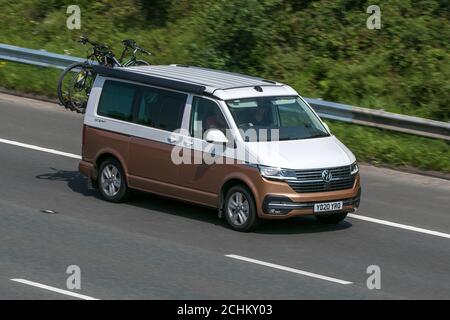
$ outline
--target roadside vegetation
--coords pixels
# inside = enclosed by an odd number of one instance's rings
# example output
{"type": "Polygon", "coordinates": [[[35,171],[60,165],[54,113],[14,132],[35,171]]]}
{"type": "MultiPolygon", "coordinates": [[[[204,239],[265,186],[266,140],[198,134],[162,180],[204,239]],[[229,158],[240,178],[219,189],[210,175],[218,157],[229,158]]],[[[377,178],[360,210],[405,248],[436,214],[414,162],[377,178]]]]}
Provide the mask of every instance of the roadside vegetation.
{"type": "MultiPolygon", "coordinates": [[[[79,35],[87,35],[94,40],[110,45],[116,52],[120,52],[122,39],[132,38],[155,55],[148,59],[153,64],[181,63],[223,69],[257,75],[288,83],[304,96],[412,115],[444,121],[450,121],[450,2],[443,0],[379,0],[382,26],[380,30],[368,30],[366,26],[368,1],[252,0],[124,0],[76,1],[81,9],[81,30],[66,29],[66,7],[74,2],[70,0],[0,0],[2,28],[0,42],[65,54],[85,57],[87,48],[77,42],[79,35]]],[[[450,172],[450,145],[446,142],[340,123],[331,122],[332,131],[356,152],[360,158],[371,162],[415,166],[420,168],[450,172]]],[[[55,97],[58,71],[0,61],[0,87],[55,97]]]]}
{"type": "Polygon", "coordinates": [[[340,122],[327,120],[332,133],[338,137],[343,143],[351,149],[359,161],[379,165],[387,164],[396,167],[414,167],[423,170],[429,170],[438,171],[449,174],[450,172],[450,144],[445,141],[399,133],[340,122]]]}

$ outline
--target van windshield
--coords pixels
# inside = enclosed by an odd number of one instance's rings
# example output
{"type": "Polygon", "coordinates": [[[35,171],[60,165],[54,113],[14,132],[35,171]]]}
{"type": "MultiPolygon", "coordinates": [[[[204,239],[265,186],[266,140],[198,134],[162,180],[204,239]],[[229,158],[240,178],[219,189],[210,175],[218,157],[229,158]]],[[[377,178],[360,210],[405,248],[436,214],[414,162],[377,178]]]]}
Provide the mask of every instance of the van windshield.
{"type": "Polygon", "coordinates": [[[327,130],[305,102],[299,97],[288,96],[286,97],[264,97],[240,99],[227,101],[227,104],[236,124],[240,130],[244,140],[249,141],[246,132],[251,131],[257,133],[257,141],[264,141],[263,133],[269,135],[268,140],[277,140],[273,133],[271,138],[269,132],[277,132],[278,140],[292,140],[305,139],[329,136],[327,130]]]}

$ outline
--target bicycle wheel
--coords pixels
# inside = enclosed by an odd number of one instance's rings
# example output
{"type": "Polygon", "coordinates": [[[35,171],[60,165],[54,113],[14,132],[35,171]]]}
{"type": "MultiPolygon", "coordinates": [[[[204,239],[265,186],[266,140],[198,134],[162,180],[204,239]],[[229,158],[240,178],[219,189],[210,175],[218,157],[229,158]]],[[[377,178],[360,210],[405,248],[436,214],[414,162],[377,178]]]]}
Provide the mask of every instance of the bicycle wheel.
{"type": "Polygon", "coordinates": [[[58,80],[57,93],[60,103],[60,104],[66,108],[70,108],[68,94],[70,85],[72,81],[71,71],[72,72],[77,69],[81,70],[84,66],[85,65],[82,63],[73,63],[66,68],[60,76],[58,80]]]}
{"type": "Polygon", "coordinates": [[[134,64],[132,65],[135,66],[148,66],[151,65],[147,62],[143,60],[136,60],[134,64]]]}
{"type": "Polygon", "coordinates": [[[73,75],[71,83],[68,89],[68,98],[69,108],[73,111],[80,113],[85,113],[90,93],[94,80],[94,74],[90,68],[85,68],[77,72],[73,75]]]}

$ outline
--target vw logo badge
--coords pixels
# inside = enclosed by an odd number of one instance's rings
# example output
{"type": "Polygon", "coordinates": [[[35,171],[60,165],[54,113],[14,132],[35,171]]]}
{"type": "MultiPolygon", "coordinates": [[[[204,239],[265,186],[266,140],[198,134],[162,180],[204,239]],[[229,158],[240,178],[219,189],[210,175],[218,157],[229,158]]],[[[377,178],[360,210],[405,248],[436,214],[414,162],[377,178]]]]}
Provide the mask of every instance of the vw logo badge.
{"type": "Polygon", "coordinates": [[[332,180],[332,175],[331,171],[327,170],[323,170],[321,175],[324,182],[328,183],[329,182],[332,180]]]}

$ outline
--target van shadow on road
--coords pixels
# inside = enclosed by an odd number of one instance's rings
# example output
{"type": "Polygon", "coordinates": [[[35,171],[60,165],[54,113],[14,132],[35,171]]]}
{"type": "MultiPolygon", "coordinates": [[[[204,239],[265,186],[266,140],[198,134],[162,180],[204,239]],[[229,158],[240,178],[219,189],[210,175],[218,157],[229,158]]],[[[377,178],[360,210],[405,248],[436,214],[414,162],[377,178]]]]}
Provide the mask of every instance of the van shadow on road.
{"type": "MultiPolygon", "coordinates": [[[[211,209],[192,204],[164,197],[135,190],[133,190],[130,199],[126,204],[151,211],[155,211],[209,223],[228,228],[225,219],[218,219],[216,210],[211,209]]],[[[313,217],[300,217],[284,220],[277,220],[265,221],[253,232],[261,234],[301,234],[327,232],[349,229],[352,225],[349,221],[344,221],[336,225],[328,225],[320,223],[313,217]]],[[[86,177],[77,171],[69,171],[50,168],[53,172],[37,175],[36,178],[46,180],[58,182],[66,182],[68,187],[73,191],[84,196],[96,198],[100,201],[104,201],[97,190],[88,188],[86,177]]]]}

